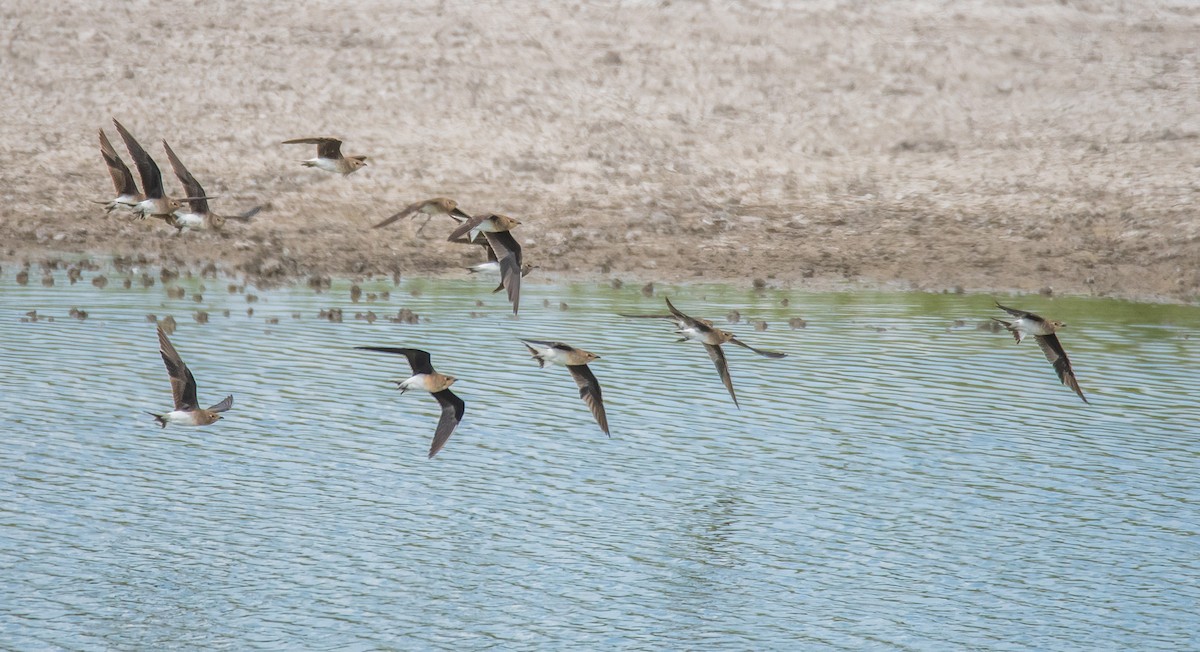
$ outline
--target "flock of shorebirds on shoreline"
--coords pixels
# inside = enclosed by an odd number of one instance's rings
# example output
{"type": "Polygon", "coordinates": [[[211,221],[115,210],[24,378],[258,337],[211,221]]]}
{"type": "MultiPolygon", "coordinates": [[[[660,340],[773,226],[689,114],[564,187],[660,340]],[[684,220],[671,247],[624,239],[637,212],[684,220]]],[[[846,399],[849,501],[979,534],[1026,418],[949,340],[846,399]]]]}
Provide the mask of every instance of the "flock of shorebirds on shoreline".
{"type": "MultiPolygon", "coordinates": [[[[116,198],[102,202],[107,213],[126,210],[143,219],[150,217],[161,219],[181,234],[190,230],[221,230],[227,218],[208,209],[210,198],[164,139],[162,145],[170,163],[187,196],[179,199],[166,195],[160,171],[156,163],[123,125],[112,119],[139,173],[142,191],[101,128],[99,132],[100,151],[113,182],[116,198]]],[[[491,213],[472,215],[461,210],[455,200],[441,197],[414,202],[372,227],[380,229],[405,218],[426,217],[418,232],[436,217],[447,216],[457,223],[447,239],[452,242],[483,245],[489,260],[469,269],[473,272],[499,271],[501,281],[494,292],[506,290],[514,315],[518,314],[521,278],[537,267],[522,262],[521,247],[511,232],[521,222],[505,215],[491,213]]],[[[414,348],[363,346],[357,349],[405,356],[412,376],[394,381],[401,393],[414,389],[430,392],[442,408],[428,455],[432,458],[442,449],[465,415],[465,402],[449,389],[458,379],[434,370],[429,352],[414,348]]],[[[198,403],[196,381],[160,324],[158,328],[159,351],[170,376],[174,408],[166,413],[150,413],[159,425],[200,426],[214,424],[234,404],[232,395],[205,409],[198,403]]],[[[565,366],[578,386],[580,396],[602,431],[611,437],[599,382],[587,365],[601,356],[562,342],[520,339],[540,368],[546,364],[565,366]]],[[[621,316],[671,321],[680,340],[702,343],[735,405],[739,407],[722,344],[731,343],[773,360],[787,356],[783,353],[761,350],[742,342],[731,332],[716,327],[712,321],[684,314],[667,298],[667,314],[621,316]]],[[[1063,384],[1088,403],[1076,379],[1069,359],[1056,334],[1066,324],[996,303],[1012,320],[994,319],[1012,334],[1018,344],[1031,334],[1063,384]]],[[[345,156],[341,151],[341,141],[335,138],[298,138],[281,142],[288,145],[317,145],[317,156],[301,163],[306,166],[346,176],[366,166],[367,156],[345,156]]],[[[258,206],[232,218],[247,220],[259,211],[258,206]]]]}

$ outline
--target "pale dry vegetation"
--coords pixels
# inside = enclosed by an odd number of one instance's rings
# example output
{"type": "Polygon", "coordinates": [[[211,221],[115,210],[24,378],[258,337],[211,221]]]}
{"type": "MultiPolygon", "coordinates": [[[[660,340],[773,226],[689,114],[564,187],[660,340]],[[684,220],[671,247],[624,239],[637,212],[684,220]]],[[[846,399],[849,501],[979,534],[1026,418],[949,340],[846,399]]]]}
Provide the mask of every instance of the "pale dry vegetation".
{"type": "Polygon", "coordinates": [[[479,252],[430,239],[417,240],[408,225],[373,233],[368,226],[416,198],[454,196],[467,211],[495,210],[520,217],[527,255],[551,272],[673,278],[767,278],[799,283],[858,281],[927,288],[1009,289],[1191,298],[1200,293],[1200,229],[1194,204],[1200,184],[1200,11],[1183,2],[744,3],[524,4],[337,2],[204,3],[169,13],[156,4],[68,2],[9,1],[0,10],[1,92],[1,233],[9,258],[34,258],[47,252],[139,253],[185,263],[211,259],[248,273],[390,271],[449,273],[479,252]],[[223,233],[174,236],[163,225],[100,219],[94,203],[111,192],[94,135],[116,115],[156,154],[166,138],[227,213],[268,201],[271,207],[249,226],[233,224],[223,233]],[[277,143],[309,134],[342,136],[347,153],[370,154],[370,167],[343,180],[299,167],[309,149],[277,143]]]}

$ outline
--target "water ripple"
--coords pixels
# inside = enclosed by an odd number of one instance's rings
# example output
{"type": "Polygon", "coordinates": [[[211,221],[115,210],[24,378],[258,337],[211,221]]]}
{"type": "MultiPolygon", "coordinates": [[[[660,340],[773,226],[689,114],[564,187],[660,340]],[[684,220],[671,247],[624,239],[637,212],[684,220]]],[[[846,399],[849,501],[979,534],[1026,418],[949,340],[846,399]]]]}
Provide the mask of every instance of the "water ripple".
{"type": "Polygon", "coordinates": [[[365,292],[392,291],[389,300],[352,305],[345,280],[320,295],[304,289],[259,290],[253,318],[224,280],[183,279],[188,298],[170,299],[162,288],[69,286],[62,272],[51,290],[0,283],[0,414],[7,428],[0,454],[1,639],[15,648],[599,648],[1179,649],[1197,646],[1199,588],[1196,395],[1200,394],[1199,310],[1094,300],[1013,300],[1060,316],[1073,326],[1061,336],[1092,406],[1062,387],[1035,345],[974,327],[994,313],[988,296],[756,293],[718,286],[663,288],[682,309],[721,321],[732,308],[771,327],[728,326],[754,346],[788,351],[786,360],[767,360],[731,346],[727,355],[742,409],[735,408],[701,346],[677,343],[667,322],[622,319],[616,312],[661,313],[663,304],[634,290],[528,283],[519,321],[483,282],[366,281],[365,292]],[[176,316],[174,341],[198,379],[202,403],[235,394],[235,408],[216,428],[160,430],[144,412],[168,409],[169,387],[146,313],[176,316]],[[427,349],[467,403],[466,420],[437,460],[424,459],[439,407],[425,394],[399,395],[388,381],[406,374],[403,358],[353,350],[360,345],[409,345],[427,349]],[[592,367],[603,387],[614,437],[601,434],[563,368],[538,369],[517,339],[561,339],[602,356],[592,367]],[[429,321],[410,325],[353,320],[355,311],[392,315],[403,305],[429,321]],[[345,323],[317,320],[318,310],[343,307],[345,323]],[[201,282],[208,325],[191,318],[201,282]],[[19,322],[33,308],[56,321],[19,322]],[[802,312],[808,327],[790,331],[786,320],[802,312]],[[90,311],[86,322],[66,316],[73,305],[90,311]]]}

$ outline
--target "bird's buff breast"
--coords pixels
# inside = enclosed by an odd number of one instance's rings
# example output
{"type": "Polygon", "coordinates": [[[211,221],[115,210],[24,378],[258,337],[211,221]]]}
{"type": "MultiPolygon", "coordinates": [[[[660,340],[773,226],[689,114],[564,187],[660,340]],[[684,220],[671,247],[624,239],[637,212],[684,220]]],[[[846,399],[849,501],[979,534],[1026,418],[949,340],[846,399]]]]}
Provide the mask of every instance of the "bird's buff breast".
{"type": "Polygon", "coordinates": [[[454,383],[454,379],[436,372],[432,374],[417,374],[403,381],[399,382],[400,387],[404,389],[420,389],[432,393],[444,390],[454,383]]]}
{"type": "Polygon", "coordinates": [[[425,386],[426,390],[432,393],[441,391],[450,387],[453,383],[454,379],[439,373],[425,375],[425,386]]]}

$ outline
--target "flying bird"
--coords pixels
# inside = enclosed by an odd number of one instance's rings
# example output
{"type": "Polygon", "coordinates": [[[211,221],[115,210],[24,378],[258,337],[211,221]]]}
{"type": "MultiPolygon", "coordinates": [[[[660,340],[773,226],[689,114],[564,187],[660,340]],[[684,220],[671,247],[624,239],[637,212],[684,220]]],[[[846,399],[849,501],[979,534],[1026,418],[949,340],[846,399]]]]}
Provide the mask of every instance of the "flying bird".
{"type": "Polygon", "coordinates": [[[194,377],[169,340],[161,324],[157,327],[160,353],[170,377],[174,406],[173,410],[164,414],[149,413],[164,429],[169,423],[184,426],[202,426],[211,424],[222,418],[220,414],[230,409],[233,404],[233,396],[229,395],[219,403],[206,409],[200,409],[197,398],[197,387],[194,377]]]}
{"type": "Polygon", "coordinates": [[[521,339],[523,343],[542,369],[546,363],[566,366],[578,386],[580,397],[588,407],[600,428],[605,434],[611,437],[602,400],[601,387],[587,364],[601,357],[593,353],[572,347],[561,342],[530,340],[521,339]]]}
{"type": "MultiPolygon", "coordinates": [[[[186,230],[191,229],[201,230],[208,229],[219,231],[226,224],[227,217],[210,211],[207,198],[203,188],[178,158],[167,142],[163,139],[162,144],[168,156],[169,161],[176,176],[189,196],[186,200],[187,208],[182,208],[170,215],[162,217],[168,224],[176,228],[179,235],[186,230]]],[[[232,218],[248,220],[261,210],[260,205],[232,218]]]]}
{"type": "Polygon", "coordinates": [[[426,220],[416,232],[419,234],[432,218],[439,215],[447,215],[459,221],[470,219],[471,216],[459,209],[455,200],[443,197],[438,197],[412,203],[393,215],[376,224],[371,228],[381,228],[409,216],[415,217],[418,213],[428,216],[426,220]]]}
{"type": "Polygon", "coordinates": [[[184,206],[182,201],[165,195],[160,169],[155,162],[130,133],[114,118],[113,123],[124,141],[137,168],[141,179],[144,198],[132,208],[143,219],[148,216],[166,218],[184,206]]]}
{"type": "Polygon", "coordinates": [[[466,236],[468,241],[475,241],[479,233],[495,233],[509,231],[521,223],[517,220],[508,216],[491,213],[470,218],[461,223],[448,237],[448,241],[456,241],[466,236]]]}
{"type": "Polygon", "coordinates": [[[676,309],[667,297],[666,303],[671,314],[677,321],[677,333],[682,336],[680,342],[691,340],[701,342],[717,369],[722,381],[734,402],[736,407],[740,408],[734,390],[726,358],[720,344],[731,341],[734,337],[732,333],[711,326],[711,322],[707,323],[689,316],[676,309]]]}
{"type": "Polygon", "coordinates": [[[116,152],[103,129],[98,129],[101,153],[113,183],[117,196],[113,200],[105,202],[98,202],[105,205],[106,215],[117,209],[133,211],[134,207],[146,198],[139,192],[131,171],[116,152]]]}
{"type": "Polygon", "coordinates": [[[1063,322],[1047,320],[1036,314],[1003,306],[997,302],[995,306],[1017,319],[1011,322],[995,318],[991,319],[1001,324],[1011,333],[1019,345],[1027,335],[1032,335],[1048,361],[1052,364],[1061,383],[1071,389],[1086,403],[1090,403],[1082,391],[1077,381],[1069,359],[1055,332],[1067,326],[1063,322]]]}
{"type": "Polygon", "coordinates": [[[521,247],[509,230],[499,232],[484,232],[485,237],[497,257],[501,275],[501,285],[506,289],[508,299],[512,303],[514,316],[518,313],[522,272],[521,247]]]}
{"type": "Polygon", "coordinates": [[[336,138],[318,137],[314,138],[301,138],[283,141],[282,144],[317,144],[317,157],[301,162],[305,167],[312,167],[346,176],[367,165],[365,156],[344,156],[341,151],[342,141],[336,138]]]}
{"type": "MultiPolygon", "coordinates": [[[[729,342],[733,344],[749,350],[760,356],[772,359],[778,359],[787,357],[787,353],[759,349],[751,346],[743,342],[735,336],[730,338],[729,342]]],[[[637,319],[661,319],[670,321],[676,324],[677,329],[686,327],[686,323],[673,315],[669,314],[665,315],[658,314],[648,315],[637,315],[618,313],[621,317],[637,319]]],[[[693,318],[698,322],[711,328],[714,324],[711,320],[700,318],[693,318]]]]}
{"type": "Polygon", "coordinates": [[[432,458],[444,447],[454,430],[461,421],[465,412],[465,403],[448,388],[458,379],[436,372],[432,367],[429,353],[424,350],[405,348],[362,346],[357,349],[402,355],[406,357],[413,373],[412,377],[402,380],[395,380],[402,394],[410,389],[420,389],[431,393],[437,400],[441,408],[441,415],[427,457],[432,458]]]}

